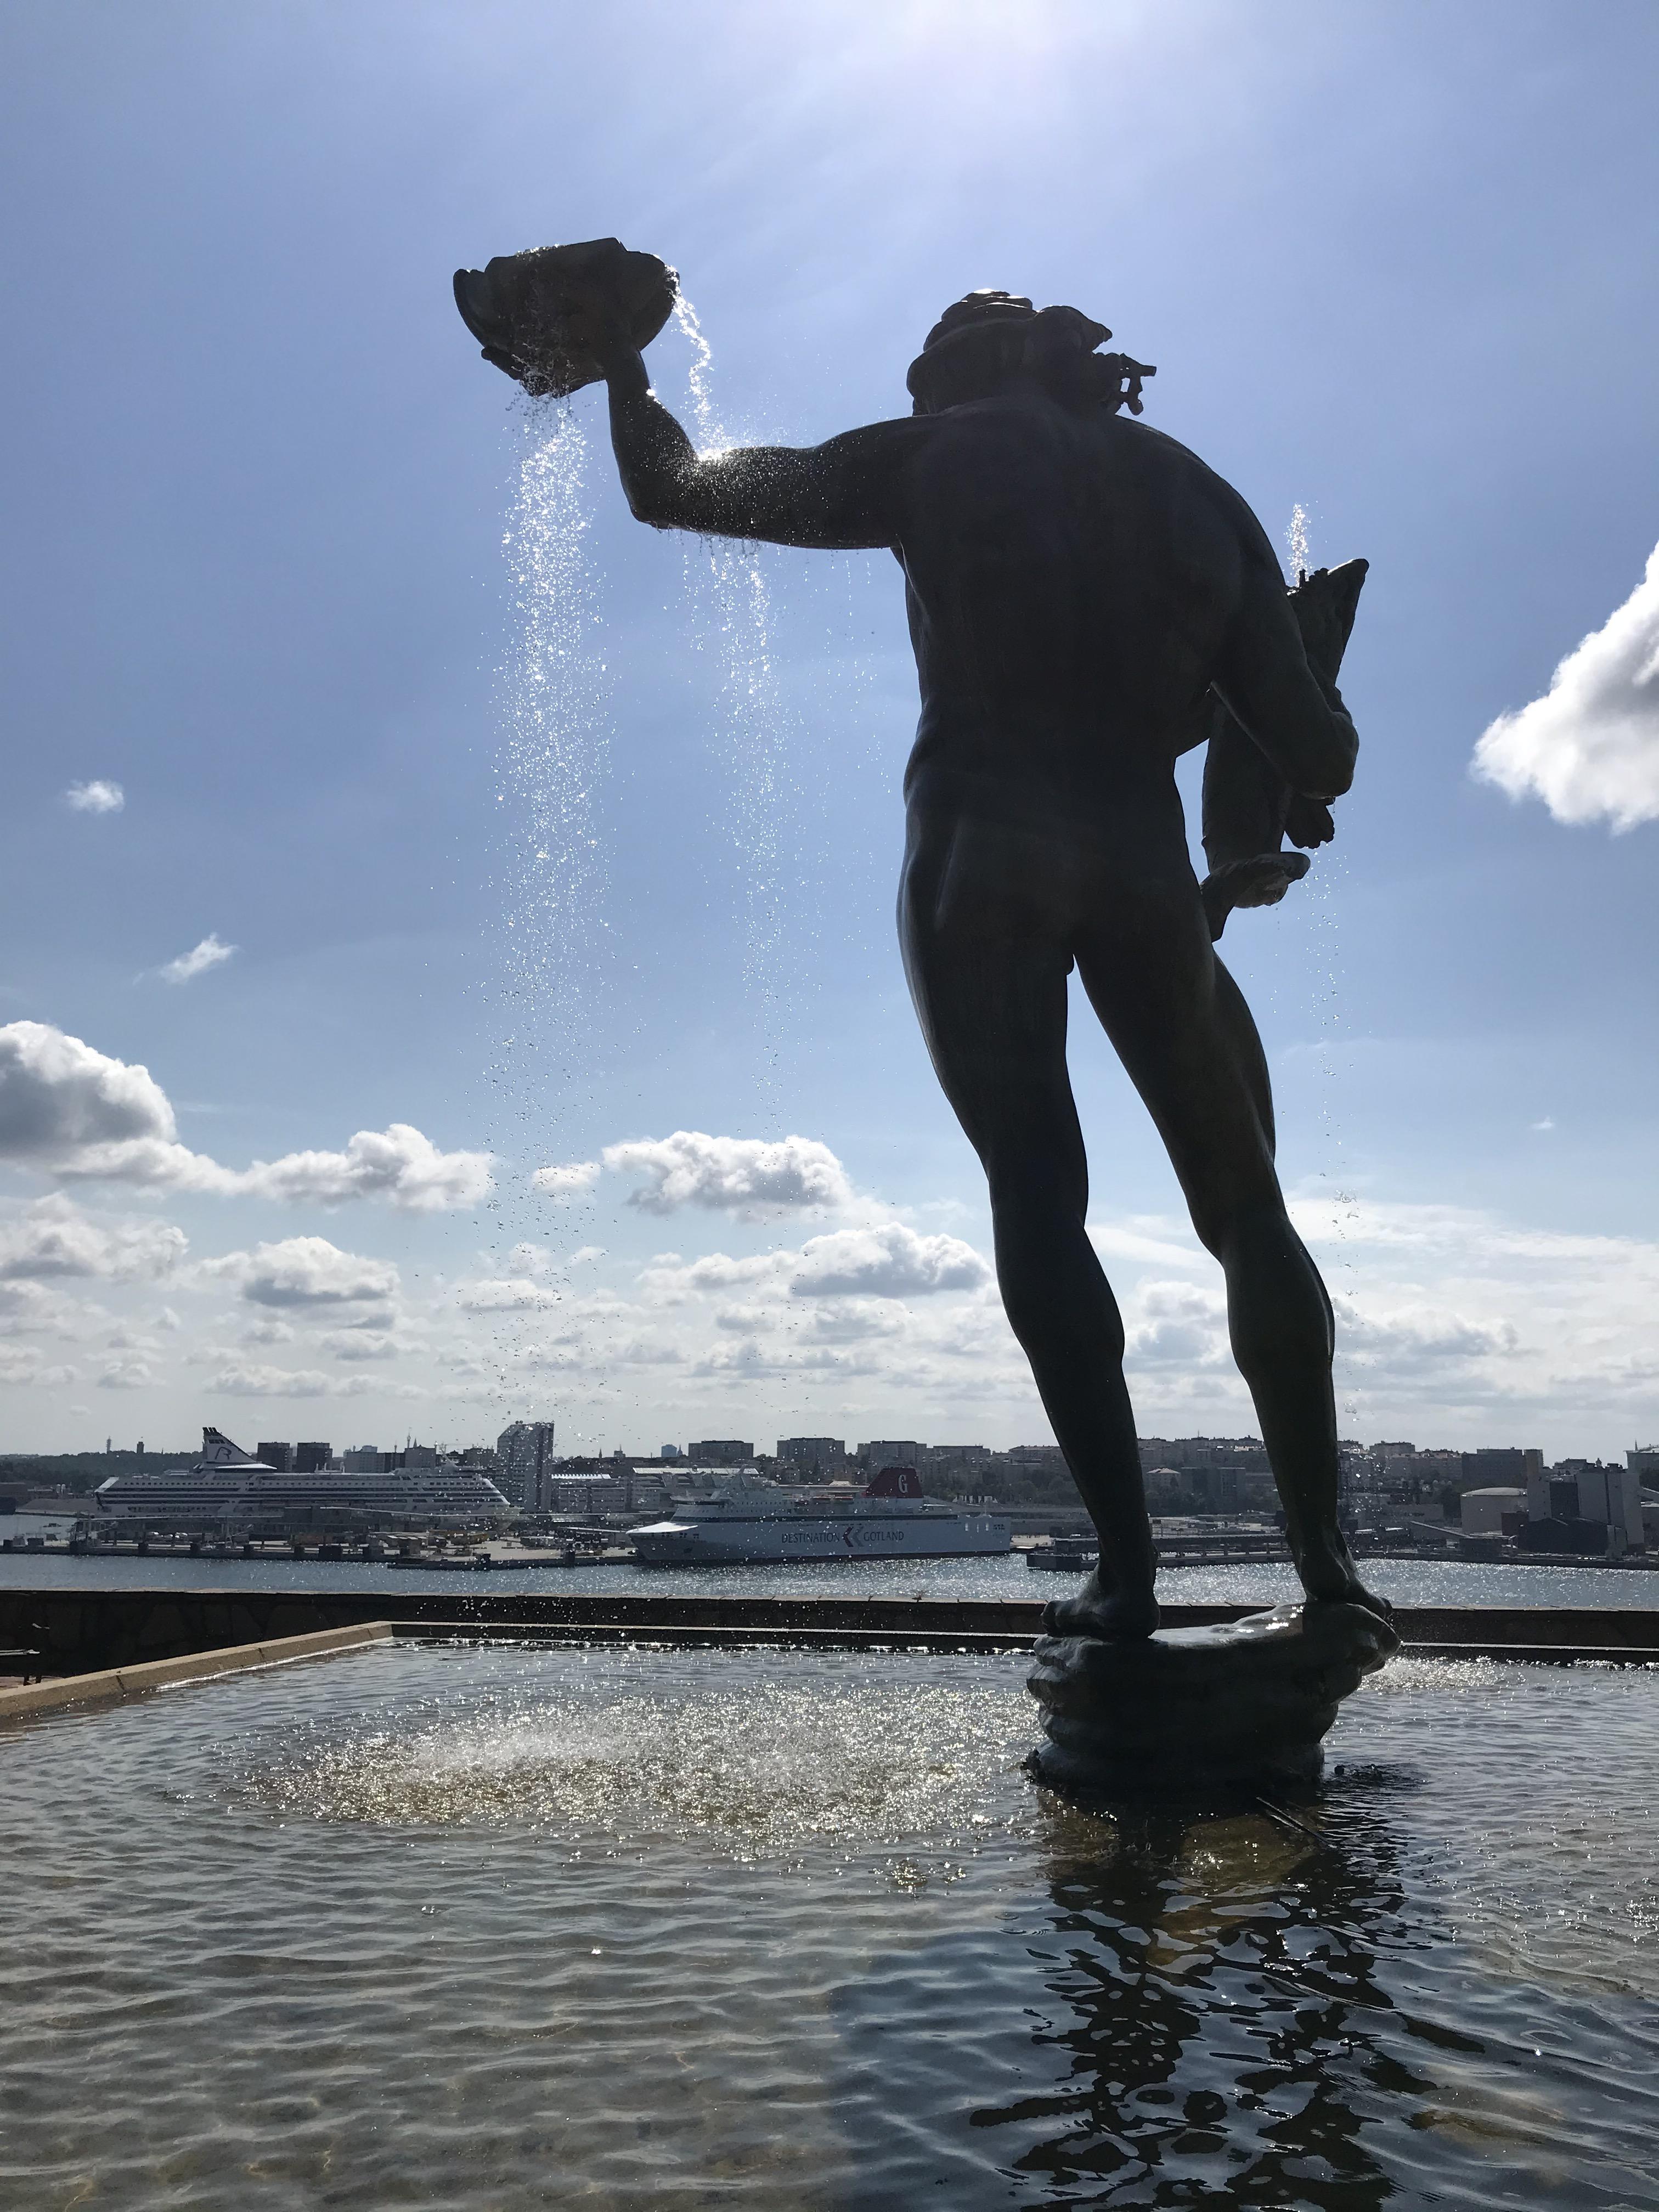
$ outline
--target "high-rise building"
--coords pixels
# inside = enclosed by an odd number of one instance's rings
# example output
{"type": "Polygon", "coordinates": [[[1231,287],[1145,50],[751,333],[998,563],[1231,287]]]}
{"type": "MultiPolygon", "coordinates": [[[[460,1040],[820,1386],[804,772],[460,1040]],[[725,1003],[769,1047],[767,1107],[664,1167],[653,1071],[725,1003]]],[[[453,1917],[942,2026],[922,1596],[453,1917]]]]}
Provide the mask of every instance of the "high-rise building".
{"type": "Polygon", "coordinates": [[[546,1511],[550,1503],[548,1474],[553,1462],[555,1424],[550,1421],[514,1422],[499,1435],[496,1449],[501,1464],[495,1483],[511,1502],[520,1505],[527,1511],[546,1511]]]}
{"type": "Polygon", "coordinates": [[[688,1443],[686,1456],[695,1465],[722,1467],[746,1465],[753,1462],[755,1455],[754,1442],[726,1438],[714,1438],[688,1443]]]}
{"type": "Polygon", "coordinates": [[[309,1473],[326,1470],[332,1455],[331,1444],[325,1441],[300,1441],[295,1445],[292,1472],[309,1473]]]}
{"type": "Polygon", "coordinates": [[[261,1441],[256,1447],[256,1456],[262,1462],[277,1471],[284,1473],[293,1471],[293,1445],[288,1441],[261,1441]]]}

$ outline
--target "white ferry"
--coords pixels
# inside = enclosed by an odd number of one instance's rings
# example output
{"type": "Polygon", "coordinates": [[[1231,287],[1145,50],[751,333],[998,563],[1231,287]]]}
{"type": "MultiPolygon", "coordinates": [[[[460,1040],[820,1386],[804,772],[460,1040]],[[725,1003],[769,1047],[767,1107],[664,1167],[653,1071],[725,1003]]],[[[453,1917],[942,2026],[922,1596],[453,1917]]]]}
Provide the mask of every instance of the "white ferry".
{"type": "Polygon", "coordinates": [[[784,1486],[750,1468],[702,1470],[694,1476],[672,1478],[672,1517],[636,1527],[629,1532],[641,1565],[671,1565],[994,1555],[1011,1550],[1008,1519],[925,1497],[915,1468],[884,1468],[863,1492],[836,1488],[803,1491],[784,1486]]]}
{"type": "Polygon", "coordinates": [[[511,1515],[508,1501],[481,1470],[453,1464],[357,1473],[281,1471],[258,1461],[215,1428],[204,1427],[202,1459],[190,1466],[109,1478],[93,1492],[95,1518],[114,1524],[167,1531],[196,1527],[288,1525],[311,1516],[315,1508],[353,1513],[380,1522],[473,1526],[511,1515]]]}

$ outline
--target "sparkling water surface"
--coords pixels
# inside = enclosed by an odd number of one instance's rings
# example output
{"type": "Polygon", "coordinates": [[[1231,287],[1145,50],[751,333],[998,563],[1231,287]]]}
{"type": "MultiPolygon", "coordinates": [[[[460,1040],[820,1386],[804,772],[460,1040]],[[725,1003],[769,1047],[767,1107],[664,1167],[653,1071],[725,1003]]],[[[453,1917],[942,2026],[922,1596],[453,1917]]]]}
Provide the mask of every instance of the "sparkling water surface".
{"type": "Polygon", "coordinates": [[[1348,1704],[1317,1794],[1228,1812],[1078,1813],[1036,1789],[1020,1768],[1036,1718],[1018,1656],[394,1646],[19,1724],[0,1735],[9,2003],[0,2051],[0,2204],[39,2207],[699,2207],[1225,2205],[1659,2205],[1659,1894],[1650,1843],[1659,1769],[1659,1669],[1399,1662],[1348,1704]]]}
{"type": "MultiPolygon", "coordinates": [[[[58,1588],[152,1587],[384,1590],[393,1618],[398,1592],[511,1596],[518,1592],[702,1595],[1047,1600],[1070,1586],[1066,1575],[1027,1569],[1023,1553],[984,1559],[790,1562],[772,1565],[647,1570],[629,1565],[567,1568],[550,1565],[471,1574],[387,1568],[384,1565],[271,1559],[248,1561],[155,1555],[97,1558],[23,1553],[0,1554],[0,1587],[58,1588]]],[[[1396,1604],[1659,1608],[1659,1570],[1562,1567],[1446,1561],[1376,1559],[1361,1563],[1369,1584],[1396,1604]]],[[[1270,1605],[1301,1596],[1289,1563],[1260,1562],[1226,1566],[1159,1569],[1158,1591],[1166,1603],[1232,1602],[1270,1605]]]]}

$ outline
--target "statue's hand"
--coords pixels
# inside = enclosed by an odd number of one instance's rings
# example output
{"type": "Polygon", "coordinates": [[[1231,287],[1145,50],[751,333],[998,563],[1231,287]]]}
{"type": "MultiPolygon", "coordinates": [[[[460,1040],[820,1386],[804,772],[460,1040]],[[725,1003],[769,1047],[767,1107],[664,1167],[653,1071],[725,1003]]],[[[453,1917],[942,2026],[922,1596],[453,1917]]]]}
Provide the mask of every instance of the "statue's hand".
{"type": "Polygon", "coordinates": [[[1199,888],[1212,941],[1220,939],[1228,914],[1236,908],[1271,906],[1281,902],[1291,884],[1303,879],[1311,865],[1302,854],[1280,852],[1224,862],[1207,875],[1199,888]]]}
{"type": "Polygon", "coordinates": [[[1334,824],[1329,806],[1310,794],[1292,793],[1285,815],[1285,832],[1292,844],[1304,848],[1314,848],[1334,840],[1334,824]]]}

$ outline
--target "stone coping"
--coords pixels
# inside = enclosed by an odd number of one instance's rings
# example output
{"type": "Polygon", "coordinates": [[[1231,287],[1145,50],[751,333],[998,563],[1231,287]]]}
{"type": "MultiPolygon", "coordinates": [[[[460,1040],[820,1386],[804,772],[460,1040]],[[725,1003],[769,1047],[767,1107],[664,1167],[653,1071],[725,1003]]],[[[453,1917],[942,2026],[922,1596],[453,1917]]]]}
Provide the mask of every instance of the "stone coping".
{"type": "Polygon", "coordinates": [[[162,1689],[218,1678],[228,1674],[331,1656],[389,1640],[394,1632],[389,1622],[375,1621],[92,1672],[0,1691],[0,1721],[73,1706],[125,1701],[162,1689]]]}
{"type": "MultiPolygon", "coordinates": [[[[746,1642],[1001,1650],[1034,1645],[1042,1632],[1042,1597],[991,1600],[820,1595],[781,1597],[694,1594],[680,1589],[592,1592],[526,1590],[515,1575],[513,1589],[480,1590],[471,1577],[448,1577],[442,1590],[417,1590],[400,1574],[375,1588],[121,1586],[0,1589],[0,1644],[39,1647],[52,1674],[78,1676],[252,1645],[301,1649],[296,1638],[392,1620],[398,1633],[739,1644],[746,1642]]],[[[1483,1606],[1400,1607],[1395,1622],[1411,1656],[1589,1658],[1659,1662],[1659,1607],[1483,1606]]],[[[1163,1624],[1171,1629],[1222,1624],[1269,1607],[1265,1598],[1254,1604],[1167,1604],[1163,1624]]]]}

